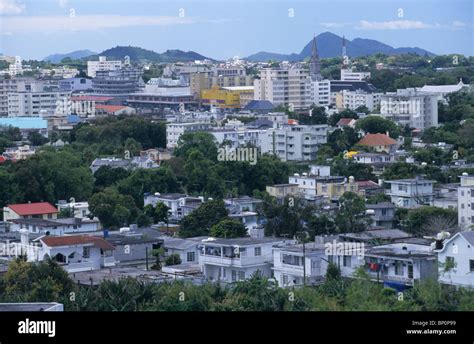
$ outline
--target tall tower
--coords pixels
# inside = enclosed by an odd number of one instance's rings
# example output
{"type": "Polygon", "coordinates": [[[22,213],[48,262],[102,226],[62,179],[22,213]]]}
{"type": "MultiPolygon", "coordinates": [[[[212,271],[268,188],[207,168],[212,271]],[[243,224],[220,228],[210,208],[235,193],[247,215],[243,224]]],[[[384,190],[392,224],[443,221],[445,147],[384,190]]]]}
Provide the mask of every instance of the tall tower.
{"type": "Polygon", "coordinates": [[[346,43],[345,36],[343,36],[342,41],[342,62],[341,69],[343,69],[347,68],[348,64],[348,59],[346,47],[346,43]]]}
{"type": "Polygon", "coordinates": [[[314,35],[313,40],[312,51],[310,63],[310,73],[311,81],[319,81],[323,79],[323,78],[320,72],[320,62],[318,53],[317,51],[316,38],[314,35]]]}

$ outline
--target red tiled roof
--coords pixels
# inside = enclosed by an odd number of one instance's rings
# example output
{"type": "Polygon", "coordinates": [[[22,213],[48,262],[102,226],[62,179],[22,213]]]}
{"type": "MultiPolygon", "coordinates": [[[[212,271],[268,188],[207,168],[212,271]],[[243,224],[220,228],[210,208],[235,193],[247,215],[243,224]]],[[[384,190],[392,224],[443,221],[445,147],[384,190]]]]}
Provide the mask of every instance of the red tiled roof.
{"type": "Polygon", "coordinates": [[[123,109],[127,107],[126,106],[116,105],[96,105],[96,109],[100,109],[105,110],[105,111],[110,113],[118,111],[123,109]]]}
{"type": "Polygon", "coordinates": [[[286,122],[290,125],[297,125],[299,124],[297,120],[293,119],[288,119],[288,122],[286,122]]]}
{"type": "Polygon", "coordinates": [[[58,210],[54,206],[47,202],[39,202],[35,203],[15,204],[8,205],[9,208],[17,214],[21,216],[32,215],[51,214],[58,213],[58,210]]]}
{"type": "Polygon", "coordinates": [[[376,134],[368,134],[358,142],[359,145],[372,146],[378,146],[393,145],[397,143],[396,141],[385,134],[378,133],[376,134]]]}
{"type": "Polygon", "coordinates": [[[104,250],[115,250],[115,247],[104,239],[100,237],[80,235],[71,235],[69,236],[47,236],[40,239],[43,243],[49,247],[57,247],[75,245],[82,245],[93,244],[93,246],[100,248],[104,250]]]}
{"type": "Polygon", "coordinates": [[[339,126],[346,126],[350,124],[350,122],[354,120],[353,118],[341,118],[337,123],[336,125],[339,126]]]}
{"type": "Polygon", "coordinates": [[[0,163],[2,163],[6,161],[6,158],[4,156],[0,156],[0,163]]]}

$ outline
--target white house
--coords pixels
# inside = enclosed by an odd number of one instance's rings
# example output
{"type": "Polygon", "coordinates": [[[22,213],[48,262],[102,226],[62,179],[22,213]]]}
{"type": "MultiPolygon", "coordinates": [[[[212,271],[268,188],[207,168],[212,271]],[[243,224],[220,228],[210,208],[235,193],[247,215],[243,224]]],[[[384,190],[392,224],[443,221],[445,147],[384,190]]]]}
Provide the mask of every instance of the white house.
{"type": "Polygon", "coordinates": [[[69,203],[64,200],[58,202],[58,209],[59,211],[66,210],[70,210],[70,211],[75,218],[83,218],[88,217],[90,213],[89,206],[88,202],[77,202],[73,201],[69,202],[69,203]]]}
{"type": "Polygon", "coordinates": [[[450,238],[444,241],[442,248],[435,250],[438,252],[439,272],[439,282],[460,287],[474,287],[474,231],[465,231],[457,233],[450,238]]]}
{"type": "Polygon", "coordinates": [[[280,287],[302,286],[304,283],[303,276],[306,275],[306,285],[317,284],[323,281],[327,270],[328,260],[325,254],[325,248],[324,244],[310,243],[305,245],[304,253],[302,245],[284,245],[275,247],[273,258],[273,268],[274,278],[280,287]]]}
{"type": "Polygon", "coordinates": [[[52,219],[30,218],[25,219],[11,219],[8,225],[10,231],[19,231],[22,229],[26,229],[30,234],[54,235],[60,236],[73,233],[95,232],[99,230],[100,224],[99,220],[84,218],[74,218],[52,219]]]}
{"type": "Polygon", "coordinates": [[[410,179],[388,180],[385,182],[390,184],[391,188],[389,194],[391,198],[391,202],[400,207],[407,208],[415,208],[424,205],[432,205],[434,196],[433,189],[434,180],[427,180],[419,178],[410,179]]]}
{"type": "Polygon", "coordinates": [[[371,247],[371,248],[366,250],[364,258],[364,270],[368,273],[372,280],[383,283],[387,286],[399,290],[412,286],[418,281],[429,279],[437,279],[437,262],[436,255],[430,246],[403,242],[371,247]]]}
{"type": "Polygon", "coordinates": [[[199,245],[201,240],[206,237],[199,237],[183,239],[184,238],[177,238],[164,236],[160,239],[163,239],[163,247],[165,252],[165,256],[169,256],[173,254],[179,254],[182,264],[187,263],[199,263],[199,245]]]}
{"type": "Polygon", "coordinates": [[[106,267],[116,266],[113,252],[115,248],[101,237],[76,235],[69,236],[44,236],[39,239],[42,246],[39,254],[40,259],[47,255],[57,261],[68,273],[76,272],[96,270],[106,267]]]}
{"type": "Polygon", "coordinates": [[[163,194],[158,193],[148,193],[144,194],[144,205],[151,205],[155,208],[158,203],[164,203],[169,209],[169,214],[171,219],[180,220],[202,204],[204,203],[204,197],[191,197],[184,194],[175,193],[163,194]]]}
{"type": "Polygon", "coordinates": [[[284,243],[284,239],[272,238],[265,238],[261,239],[249,238],[221,239],[222,238],[209,238],[201,241],[200,245],[199,262],[203,273],[205,277],[212,281],[233,282],[244,280],[249,278],[253,274],[258,271],[265,277],[271,277],[271,269],[273,262],[273,246],[284,243]]]}

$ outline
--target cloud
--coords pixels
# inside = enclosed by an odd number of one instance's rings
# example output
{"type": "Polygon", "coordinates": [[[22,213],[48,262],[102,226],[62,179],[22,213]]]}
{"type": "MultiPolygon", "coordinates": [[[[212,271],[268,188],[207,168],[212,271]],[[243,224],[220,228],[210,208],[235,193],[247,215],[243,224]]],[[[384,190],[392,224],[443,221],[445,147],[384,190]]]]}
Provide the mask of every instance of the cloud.
{"type": "Polygon", "coordinates": [[[133,16],[111,15],[82,15],[76,14],[73,16],[18,16],[6,17],[2,19],[2,25],[4,30],[15,33],[51,33],[66,32],[95,31],[105,29],[146,26],[165,26],[185,24],[191,24],[201,22],[212,22],[188,17],[181,18],[177,16],[133,16]]]}
{"type": "Polygon", "coordinates": [[[0,0],[0,15],[7,14],[7,15],[12,14],[12,15],[19,14],[23,12],[25,8],[25,5],[20,3],[15,0],[0,0]]]}
{"type": "Polygon", "coordinates": [[[321,23],[320,25],[326,28],[341,28],[352,25],[351,23],[337,22],[324,22],[326,23],[321,23]]]}
{"type": "Polygon", "coordinates": [[[418,29],[428,29],[440,27],[440,24],[431,24],[420,21],[410,20],[382,21],[384,22],[372,22],[364,20],[361,20],[356,28],[362,30],[395,30],[418,29]]]}
{"type": "Polygon", "coordinates": [[[455,20],[455,21],[452,22],[452,26],[455,28],[463,28],[467,26],[467,24],[463,22],[455,20]]]}

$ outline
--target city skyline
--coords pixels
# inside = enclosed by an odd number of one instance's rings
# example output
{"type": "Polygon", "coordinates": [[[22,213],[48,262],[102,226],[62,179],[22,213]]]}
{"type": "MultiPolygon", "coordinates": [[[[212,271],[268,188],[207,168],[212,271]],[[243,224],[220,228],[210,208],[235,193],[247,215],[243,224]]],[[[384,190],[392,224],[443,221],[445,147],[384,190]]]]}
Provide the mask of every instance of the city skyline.
{"type": "Polygon", "coordinates": [[[457,0],[455,6],[437,1],[423,1],[415,3],[404,1],[367,1],[355,4],[345,1],[292,1],[255,2],[244,0],[226,3],[189,1],[181,3],[172,3],[165,1],[137,1],[131,9],[129,1],[104,1],[97,3],[90,1],[54,0],[36,1],[0,0],[0,24],[2,31],[0,38],[0,53],[20,56],[26,59],[42,59],[48,55],[86,49],[99,52],[117,45],[130,45],[161,52],[170,49],[192,51],[216,59],[226,59],[235,56],[245,57],[260,51],[279,53],[298,53],[314,34],[330,31],[349,40],[356,38],[374,39],[394,47],[417,47],[439,54],[456,53],[473,56],[472,16],[473,6],[469,1],[457,0]]]}

